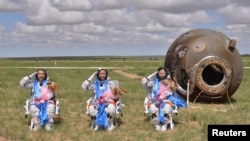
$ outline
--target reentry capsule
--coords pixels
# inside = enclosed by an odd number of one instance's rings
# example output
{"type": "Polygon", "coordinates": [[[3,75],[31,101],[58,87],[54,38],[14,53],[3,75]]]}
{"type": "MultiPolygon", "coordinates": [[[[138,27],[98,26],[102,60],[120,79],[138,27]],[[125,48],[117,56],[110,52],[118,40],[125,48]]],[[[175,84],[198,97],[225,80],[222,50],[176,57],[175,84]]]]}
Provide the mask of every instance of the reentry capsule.
{"type": "Polygon", "coordinates": [[[208,29],[194,29],[180,35],[170,46],[167,52],[165,59],[165,67],[169,69],[170,76],[177,82],[177,90],[183,97],[190,96],[190,100],[202,99],[209,100],[224,100],[232,96],[235,92],[239,86],[242,80],[243,72],[243,65],[241,57],[236,47],[236,40],[230,38],[223,34],[223,33],[208,29]]]}

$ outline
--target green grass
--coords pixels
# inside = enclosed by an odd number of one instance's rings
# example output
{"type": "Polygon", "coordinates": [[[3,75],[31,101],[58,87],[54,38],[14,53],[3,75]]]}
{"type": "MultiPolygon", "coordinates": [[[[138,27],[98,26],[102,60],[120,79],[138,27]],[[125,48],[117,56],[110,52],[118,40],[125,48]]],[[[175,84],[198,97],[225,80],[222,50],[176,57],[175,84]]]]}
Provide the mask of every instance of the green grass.
{"type": "MultiPolygon", "coordinates": [[[[240,87],[232,97],[232,104],[228,101],[222,104],[204,103],[191,103],[189,108],[185,109],[179,109],[179,113],[177,116],[173,115],[174,124],[175,124],[174,130],[168,130],[165,132],[157,132],[153,126],[148,123],[148,118],[143,113],[143,101],[147,91],[140,85],[141,79],[132,79],[124,77],[116,73],[111,68],[109,71],[111,78],[119,80],[122,87],[126,89],[128,93],[122,96],[122,101],[127,106],[123,109],[124,117],[118,116],[119,126],[111,132],[103,131],[99,131],[95,132],[90,129],[90,118],[85,114],[86,110],[86,100],[91,96],[91,92],[84,92],[81,88],[82,82],[92,74],[95,68],[87,69],[48,69],[51,80],[57,82],[59,86],[59,90],[57,96],[61,103],[61,114],[64,119],[60,124],[57,124],[54,130],[50,132],[44,130],[40,130],[36,132],[29,131],[28,126],[28,119],[24,118],[24,112],[23,107],[25,101],[29,95],[30,90],[24,90],[19,85],[19,81],[23,76],[31,74],[36,69],[16,68],[6,68],[9,67],[51,67],[55,66],[55,61],[28,61],[0,60],[0,112],[0,139],[24,141],[32,141],[36,140],[41,141],[55,140],[56,141],[101,141],[150,141],[154,140],[183,141],[203,141],[207,140],[207,124],[250,124],[250,97],[248,96],[250,89],[249,87],[250,69],[244,69],[244,75],[240,87]]],[[[64,60],[56,61],[56,67],[117,67],[126,68],[126,72],[145,76],[151,73],[164,64],[163,59],[156,61],[145,61],[137,60],[130,61],[112,60],[108,61],[64,60]]],[[[244,66],[250,66],[249,61],[243,61],[244,66]]],[[[250,60],[249,58],[243,58],[246,60],[250,60]]]]}

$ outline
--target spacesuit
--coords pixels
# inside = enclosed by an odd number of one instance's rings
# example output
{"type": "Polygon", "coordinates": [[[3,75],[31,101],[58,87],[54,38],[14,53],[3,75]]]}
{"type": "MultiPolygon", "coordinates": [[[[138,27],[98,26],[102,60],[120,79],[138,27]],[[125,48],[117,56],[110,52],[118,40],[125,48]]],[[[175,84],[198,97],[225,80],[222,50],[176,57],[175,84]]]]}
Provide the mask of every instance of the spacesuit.
{"type": "Polygon", "coordinates": [[[24,88],[24,89],[31,88],[31,93],[30,98],[26,100],[26,103],[24,107],[25,109],[25,114],[26,118],[29,114],[31,117],[31,122],[29,128],[34,131],[38,130],[42,126],[44,126],[46,130],[52,130],[54,125],[53,116],[55,115],[59,115],[59,109],[60,109],[58,100],[55,96],[55,93],[48,87],[48,83],[50,83],[48,76],[46,71],[42,69],[38,69],[37,71],[28,76],[23,77],[20,81],[20,86],[24,88]],[[44,75],[41,80],[38,75],[38,71],[43,72],[44,72],[44,75]]]}
{"type": "Polygon", "coordinates": [[[173,96],[175,89],[175,83],[170,77],[167,73],[166,69],[162,67],[160,67],[157,71],[142,79],[141,83],[147,90],[147,95],[145,98],[144,103],[144,107],[145,109],[144,114],[149,113],[150,117],[150,122],[155,125],[157,131],[158,130],[164,131],[167,129],[167,125],[170,125],[170,128],[173,129],[172,114],[174,111],[177,112],[177,106],[175,102],[176,101],[177,101],[173,96]],[[162,71],[165,75],[160,78],[159,76],[159,72],[162,71]]]}
{"type": "Polygon", "coordinates": [[[124,106],[121,102],[121,95],[115,93],[114,90],[119,87],[119,81],[115,80],[110,80],[107,70],[102,68],[92,74],[89,78],[82,83],[82,89],[85,91],[93,90],[93,96],[88,99],[86,109],[87,107],[87,111],[86,113],[91,117],[92,121],[92,129],[97,130],[101,127],[103,127],[109,131],[114,129],[117,123],[115,123],[116,115],[117,114],[121,112],[122,105],[123,106],[124,106]],[[106,72],[106,74],[105,78],[101,79],[99,76],[99,74],[102,70],[106,72]]]}

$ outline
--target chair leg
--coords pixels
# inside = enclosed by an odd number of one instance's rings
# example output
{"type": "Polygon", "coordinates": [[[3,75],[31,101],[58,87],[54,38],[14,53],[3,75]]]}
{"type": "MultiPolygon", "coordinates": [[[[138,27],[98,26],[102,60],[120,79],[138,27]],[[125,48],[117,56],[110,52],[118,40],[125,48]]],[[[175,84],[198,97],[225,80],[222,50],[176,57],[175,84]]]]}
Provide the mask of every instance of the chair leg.
{"type": "Polygon", "coordinates": [[[173,120],[172,119],[172,115],[169,116],[170,123],[169,121],[170,127],[171,131],[174,127],[173,120]]]}

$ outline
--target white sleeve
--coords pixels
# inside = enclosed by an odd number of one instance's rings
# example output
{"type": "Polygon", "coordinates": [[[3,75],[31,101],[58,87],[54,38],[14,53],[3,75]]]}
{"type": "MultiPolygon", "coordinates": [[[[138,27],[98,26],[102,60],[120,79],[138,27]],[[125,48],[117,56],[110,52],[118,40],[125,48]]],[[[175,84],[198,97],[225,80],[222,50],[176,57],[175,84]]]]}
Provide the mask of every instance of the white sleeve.
{"type": "Polygon", "coordinates": [[[141,85],[145,86],[146,88],[146,86],[149,81],[150,80],[146,77],[144,77],[141,82],[141,85]]]}
{"type": "Polygon", "coordinates": [[[29,76],[27,76],[23,77],[20,81],[20,86],[24,88],[28,88],[32,87],[32,85],[33,81],[31,80],[29,76]]]}
{"type": "Polygon", "coordinates": [[[82,88],[83,90],[88,91],[89,89],[90,84],[91,86],[91,81],[87,80],[85,80],[82,84],[82,88]]]}
{"type": "Polygon", "coordinates": [[[146,77],[149,79],[152,80],[156,77],[156,75],[158,72],[157,71],[153,73],[146,77]]]}
{"type": "Polygon", "coordinates": [[[147,91],[148,95],[151,95],[153,90],[154,83],[153,79],[152,81],[149,81],[146,86],[147,91]]]}
{"type": "Polygon", "coordinates": [[[154,85],[154,81],[152,81],[154,80],[150,81],[147,83],[147,87],[153,87],[154,85]]]}
{"type": "Polygon", "coordinates": [[[94,86],[93,85],[95,84],[93,84],[96,79],[96,77],[97,71],[95,71],[89,78],[82,83],[82,89],[86,91],[93,89],[95,88],[93,88],[94,86]]]}
{"type": "Polygon", "coordinates": [[[96,79],[97,71],[95,71],[87,80],[91,82],[94,82],[96,79]]]}
{"type": "Polygon", "coordinates": [[[34,80],[37,73],[38,72],[36,72],[32,73],[32,74],[28,76],[31,80],[34,80]]]}
{"type": "Polygon", "coordinates": [[[147,87],[149,82],[151,81],[156,77],[157,71],[153,73],[148,76],[143,78],[141,82],[142,85],[146,87],[147,87]]]}

